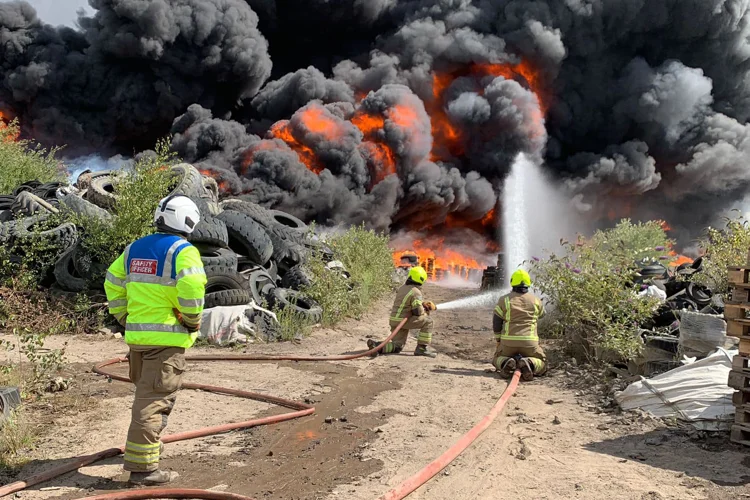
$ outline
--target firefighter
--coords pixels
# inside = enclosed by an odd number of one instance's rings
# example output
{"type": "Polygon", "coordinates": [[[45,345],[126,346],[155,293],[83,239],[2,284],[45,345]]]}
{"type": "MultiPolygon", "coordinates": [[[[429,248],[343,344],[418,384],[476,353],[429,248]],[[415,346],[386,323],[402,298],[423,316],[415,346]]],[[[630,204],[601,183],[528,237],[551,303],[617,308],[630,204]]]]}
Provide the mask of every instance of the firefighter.
{"type": "Polygon", "coordinates": [[[160,438],[174,405],[186,366],[185,350],[192,346],[198,334],[204,304],[205,286],[207,281],[199,251],[185,239],[193,230],[200,219],[199,210],[194,202],[185,196],[177,195],[161,200],[155,212],[154,221],[157,232],[131,243],[107,270],[105,286],[110,312],[125,328],[125,340],[129,347],[129,376],[135,387],[135,396],[124,456],[124,469],[130,472],[129,482],[139,485],[156,485],[168,483],[177,477],[178,473],[159,470],[159,462],[162,449],[160,438]]]}
{"type": "MultiPolygon", "coordinates": [[[[424,301],[421,288],[427,278],[427,274],[423,267],[417,266],[410,269],[405,284],[401,286],[397,292],[390,316],[390,327],[392,331],[405,318],[409,318],[397,335],[383,347],[372,355],[400,353],[407,341],[409,330],[415,329],[419,330],[416,348],[413,355],[435,358],[437,354],[428,347],[432,338],[433,322],[429,314],[436,309],[436,305],[429,301],[424,301]]],[[[383,342],[370,339],[367,343],[369,349],[373,349],[383,342]]]]}
{"type": "Polygon", "coordinates": [[[546,354],[539,345],[537,329],[538,320],[544,315],[545,311],[541,300],[529,291],[531,280],[529,274],[520,268],[511,275],[511,283],[512,291],[499,299],[493,315],[493,329],[497,343],[493,364],[503,377],[509,378],[517,368],[521,370],[523,381],[531,381],[535,375],[542,375],[546,370],[546,354]]]}

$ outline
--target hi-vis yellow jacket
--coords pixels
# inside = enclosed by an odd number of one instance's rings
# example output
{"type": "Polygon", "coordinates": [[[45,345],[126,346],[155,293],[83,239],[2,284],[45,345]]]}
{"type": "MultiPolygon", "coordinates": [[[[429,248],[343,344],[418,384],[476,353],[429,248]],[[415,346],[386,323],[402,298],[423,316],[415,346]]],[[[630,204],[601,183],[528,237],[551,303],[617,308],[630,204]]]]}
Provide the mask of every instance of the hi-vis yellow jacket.
{"type": "Polygon", "coordinates": [[[195,247],[179,236],[157,233],[142,238],[132,243],[109,267],[105,282],[105,289],[109,303],[109,311],[121,322],[126,317],[126,328],[125,339],[127,344],[145,346],[191,347],[197,336],[197,331],[190,332],[183,324],[190,326],[192,331],[198,328],[204,305],[205,286],[207,281],[199,252],[195,247]],[[175,314],[175,309],[181,313],[183,320],[182,325],[175,314]]]}
{"type": "Polygon", "coordinates": [[[513,291],[499,298],[493,314],[503,321],[500,331],[495,331],[496,340],[509,347],[531,347],[538,345],[539,339],[537,329],[538,320],[546,314],[542,301],[530,292],[522,293],[513,291]]]}

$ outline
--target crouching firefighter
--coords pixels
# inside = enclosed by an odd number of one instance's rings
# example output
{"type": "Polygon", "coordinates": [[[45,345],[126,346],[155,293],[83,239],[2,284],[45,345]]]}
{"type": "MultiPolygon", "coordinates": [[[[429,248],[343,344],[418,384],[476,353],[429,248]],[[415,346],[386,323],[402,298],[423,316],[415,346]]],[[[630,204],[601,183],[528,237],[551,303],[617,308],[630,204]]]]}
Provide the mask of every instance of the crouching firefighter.
{"type": "Polygon", "coordinates": [[[105,286],[110,312],[125,328],[125,340],[129,347],[129,376],[135,387],[135,396],[124,456],[124,469],[130,472],[130,482],[139,485],[156,485],[170,482],[177,477],[178,473],[158,470],[162,449],[161,436],[174,405],[186,366],[185,350],[193,345],[199,331],[207,279],[198,250],[185,239],[193,230],[200,219],[199,209],[188,197],[178,195],[165,198],[158,205],[154,218],[157,233],[144,237],[130,244],[108,269],[105,286]]]}
{"type": "Polygon", "coordinates": [[[509,378],[517,368],[521,370],[523,381],[531,381],[535,375],[543,375],[546,370],[546,354],[539,345],[537,326],[538,321],[545,313],[544,307],[540,299],[528,291],[532,281],[526,271],[518,269],[511,277],[511,283],[512,291],[500,298],[494,311],[493,320],[493,329],[497,343],[493,364],[502,376],[509,378]]]}
{"type": "MultiPolygon", "coordinates": [[[[392,332],[404,318],[408,320],[394,338],[372,355],[400,353],[408,339],[409,330],[419,330],[416,348],[414,352],[414,356],[425,356],[433,358],[438,354],[428,347],[432,339],[433,321],[429,315],[430,312],[436,310],[436,305],[429,301],[424,301],[421,288],[427,278],[427,274],[424,268],[417,266],[410,269],[407,281],[398,289],[390,317],[390,327],[392,332]]],[[[370,339],[367,343],[369,349],[373,349],[383,342],[370,339]]]]}

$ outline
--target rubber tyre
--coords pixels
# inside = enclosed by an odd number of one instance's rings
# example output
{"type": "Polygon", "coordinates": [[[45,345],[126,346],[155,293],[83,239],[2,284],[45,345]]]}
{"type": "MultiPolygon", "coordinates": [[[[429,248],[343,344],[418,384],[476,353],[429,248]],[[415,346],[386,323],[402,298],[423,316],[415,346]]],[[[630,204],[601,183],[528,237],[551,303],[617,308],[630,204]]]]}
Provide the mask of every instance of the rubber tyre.
{"type": "Polygon", "coordinates": [[[117,200],[114,189],[114,177],[111,175],[102,175],[91,179],[90,185],[87,191],[87,197],[89,201],[104,209],[110,210],[114,208],[117,200]]]}
{"type": "Polygon", "coordinates": [[[211,252],[201,253],[201,257],[204,267],[214,266],[218,266],[236,271],[238,268],[238,258],[236,254],[230,250],[224,249],[217,249],[211,252]]]}
{"type": "Polygon", "coordinates": [[[30,243],[37,239],[47,240],[55,244],[61,248],[67,248],[73,246],[76,242],[78,238],[77,230],[75,225],[71,223],[65,223],[47,230],[38,232],[33,231],[34,226],[42,222],[47,219],[48,215],[44,214],[22,219],[16,222],[12,229],[12,238],[16,244],[30,243]]]}
{"type": "Polygon", "coordinates": [[[248,277],[248,284],[251,294],[253,300],[259,305],[263,304],[265,298],[276,286],[274,277],[264,270],[255,270],[250,273],[248,277]]]}
{"type": "Polygon", "coordinates": [[[90,287],[99,289],[103,289],[105,276],[109,266],[109,264],[96,261],[91,255],[86,252],[78,245],[73,257],[73,262],[76,272],[80,276],[85,277],[90,287]]]}
{"type": "Polygon", "coordinates": [[[216,217],[226,224],[228,235],[228,246],[238,254],[246,256],[252,261],[262,266],[268,262],[274,252],[274,248],[270,238],[262,226],[261,226],[249,216],[245,214],[227,209],[216,217]]]}
{"type": "Polygon", "coordinates": [[[204,266],[204,270],[207,278],[207,283],[205,287],[206,292],[212,292],[233,289],[237,289],[248,290],[249,288],[247,280],[233,268],[229,267],[215,266],[204,266]]]}
{"type": "Polygon", "coordinates": [[[288,270],[281,279],[280,286],[283,288],[299,291],[312,284],[312,275],[301,265],[297,265],[288,270]]]}
{"type": "Polygon", "coordinates": [[[192,198],[195,197],[201,198],[204,191],[203,184],[203,177],[199,170],[187,163],[176,164],[170,169],[175,177],[174,189],[168,195],[184,195],[192,198]]]}
{"type": "Polygon", "coordinates": [[[58,285],[64,290],[71,292],[82,292],[88,288],[86,279],[77,274],[74,263],[74,258],[77,246],[71,246],[63,252],[55,264],[53,272],[58,285]]]}
{"type": "Polygon", "coordinates": [[[104,209],[74,194],[67,194],[60,198],[60,203],[64,209],[66,209],[75,214],[96,219],[109,220],[112,218],[111,213],[104,209]]]}
{"type": "Polygon", "coordinates": [[[242,200],[230,199],[219,203],[226,211],[239,212],[248,216],[263,227],[271,241],[273,249],[272,257],[278,264],[280,269],[288,269],[306,260],[307,252],[303,245],[305,235],[304,231],[295,230],[276,222],[273,216],[274,211],[266,209],[260,205],[242,200]]]}
{"type": "Polygon", "coordinates": [[[318,303],[298,291],[281,288],[275,288],[271,294],[267,297],[272,307],[277,307],[281,309],[293,308],[294,312],[305,318],[305,320],[312,324],[318,323],[322,320],[323,309],[318,303]]]}
{"type": "Polygon", "coordinates": [[[8,222],[0,223],[0,244],[5,244],[10,242],[12,238],[14,229],[16,222],[12,220],[8,222]]]}
{"type": "Polygon", "coordinates": [[[252,301],[249,290],[229,289],[205,294],[205,308],[209,309],[215,307],[221,307],[245,305],[249,304],[252,301]]]}
{"type": "Polygon", "coordinates": [[[305,232],[308,230],[308,226],[303,221],[296,217],[290,214],[277,210],[269,210],[270,214],[273,218],[274,222],[281,225],[289,228],[296,231],[305,232]]]}
{"type": "Polygon", "coordinates": [[[192,233],[188,235],[188,241],[192,243],[200,243],[212,246],[224,248],[228,247],[229,240],[227,228],[224,222],[211,216],[208,212],[201,212],[201,219],[194,229],[192,233]]]}

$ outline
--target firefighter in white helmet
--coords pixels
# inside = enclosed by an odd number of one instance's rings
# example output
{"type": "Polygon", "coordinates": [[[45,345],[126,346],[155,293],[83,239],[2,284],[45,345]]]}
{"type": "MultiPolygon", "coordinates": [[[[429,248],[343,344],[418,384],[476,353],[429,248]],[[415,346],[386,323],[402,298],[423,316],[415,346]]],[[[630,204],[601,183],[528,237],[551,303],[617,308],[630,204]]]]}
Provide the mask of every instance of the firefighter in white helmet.
{"type": "Polygon", "coordinates": [[[193,345],[199,330],[204,303],[205,287],[207,280],[198,250],[185,239],[200,221],[199,209],[193,201],[183,195],[165,197],[155,210],[154,221],[157,232],[131,243],[108,269],[105,286],[110,312],[125,328],[125,340],[129,347],[129,375],[136,388],[131,422],[127,437],[124,458],[124,469],[130,472],[130,483],[142,485],[155,485],[167,483],[177,477],[177,473],[158,470],[162,447],[160,438],[174,405],[186,366],[184,351],[193,345]]]}

